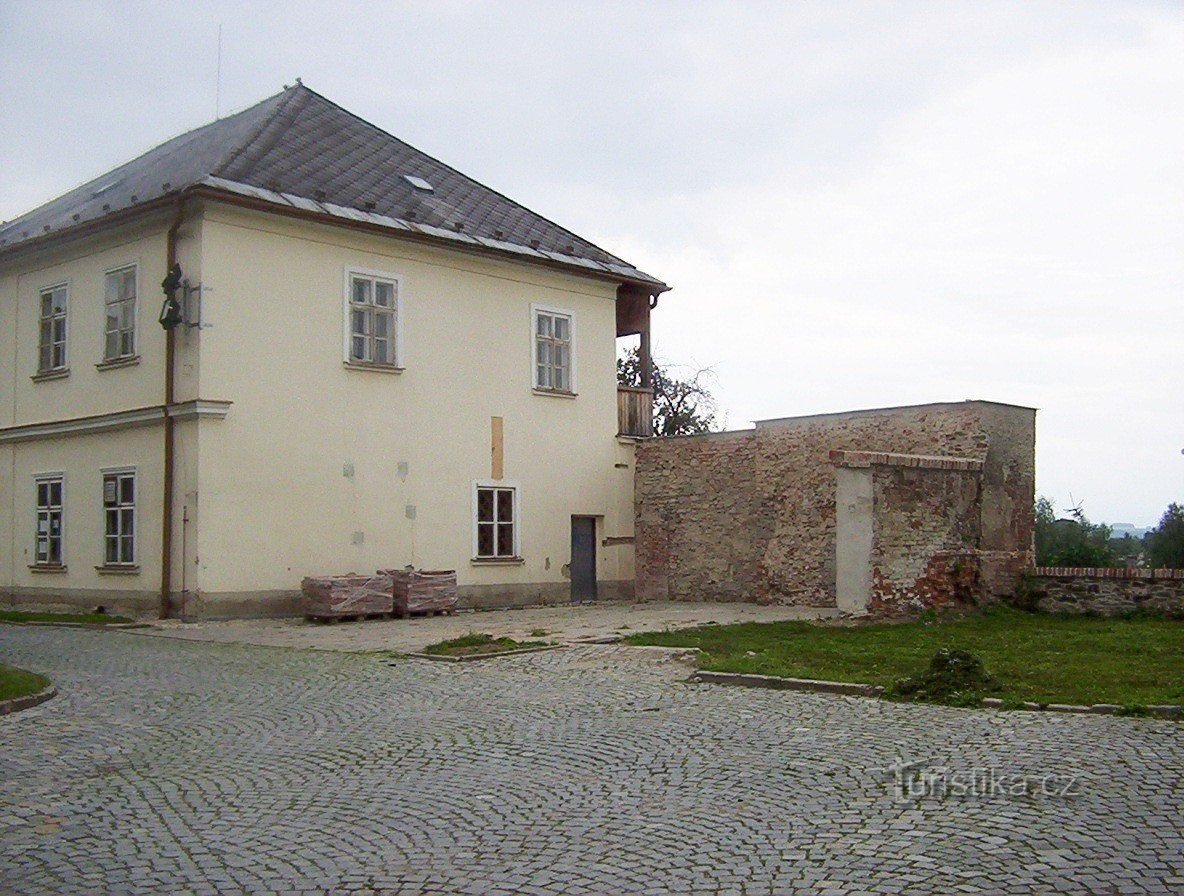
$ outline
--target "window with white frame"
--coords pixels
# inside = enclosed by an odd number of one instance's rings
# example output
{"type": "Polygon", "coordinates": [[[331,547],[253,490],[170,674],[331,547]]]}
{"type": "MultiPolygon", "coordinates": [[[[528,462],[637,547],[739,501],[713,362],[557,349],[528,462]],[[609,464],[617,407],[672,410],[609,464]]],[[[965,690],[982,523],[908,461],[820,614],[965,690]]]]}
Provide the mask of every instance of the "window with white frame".
{"type": "Polygon", "coordinates": [[[135,565],[135,526],[136,484],[134,471],[111,471],[103,473],[103,504],[105,520],[104,566],[135,565]]]}
{"type": "Polygon", "coordinates": [[[477,485],[476,490],[476,558],[481,559],[511,559],[518,557],[517,489],[510,487],[477,485]]]}
{"type": "Polygon", "coordinates": [[[573,361],[573,342],[574,320],[572,313],[537,306],[532,308],[534,343],[534,387],[538,389],[565,392],[574,392],[573,361]]]}
{"type": "Polygon", "coordinates": [[[40,291],[39,363],[38,370],[41,374],[67,369],[67,329],[68,287],[63,284],[40,291]]]}
{"type": "Polygon", "coordinates": [[[347,362],[394,367],[399,366],[398,347],[399,282],[396,278],[351,271],[347,276],[348,286],[348,333],[347,362]]]}
{"type": "Polygon", "coordinates": [[[105,304],[106,318],[104,360],[117,360],[135,356],[136,276],[137,269],[133,264],[107,273],[105,277],[105,304]]]}
{"type": "Polygon", "coordinates": [[[61,565],[63,561],[63,478],[59,476],[46,476],[35,479],[36,507],[35,564],[48,566],[61,565]]]}

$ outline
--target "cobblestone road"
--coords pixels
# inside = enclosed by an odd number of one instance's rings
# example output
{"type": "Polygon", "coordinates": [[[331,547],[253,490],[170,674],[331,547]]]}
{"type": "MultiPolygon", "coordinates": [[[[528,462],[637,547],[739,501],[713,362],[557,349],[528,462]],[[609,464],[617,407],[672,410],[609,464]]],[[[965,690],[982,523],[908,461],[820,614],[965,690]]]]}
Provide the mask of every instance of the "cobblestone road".
{"type": "Polygon", "coordinates": [[[1184,893],[1184,727],[1165,721],[913,708],[853,698],[688,685],[686,666],[625,647],[580,647],[469,665],[400,660],[393,667],[372,655],[191,643],[119,633],[0,627],[0,658],[53,676],[62,695],[40,707],[0,720],[0,891],[6,894],[249,893],[631,894],[636,893],[1184,893]],[[953,792],[905,801],[885,769],[897,759],[923,760],[954,775],[990,768],[1007,789],[1051,775],[1072,777],[1074,794],[953,792]]]}

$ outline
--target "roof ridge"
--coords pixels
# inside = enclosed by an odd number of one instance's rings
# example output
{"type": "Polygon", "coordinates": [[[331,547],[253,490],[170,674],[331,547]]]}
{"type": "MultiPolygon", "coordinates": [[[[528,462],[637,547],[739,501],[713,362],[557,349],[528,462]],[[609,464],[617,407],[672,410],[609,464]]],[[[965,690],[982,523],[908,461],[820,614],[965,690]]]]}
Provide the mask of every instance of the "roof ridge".
{"type": "Polygon", "coordinates": [[[633,264],[562,225],[514,200],[505,194],[477,180],[382,128],[300,82],[299,87],[368,127],[422,155],[444,168],[467,181],[487,190],[509,203],[535,216],[583,244],[587,245],[629,267],[635,267],[633,264]]]}
{"type": "Polygon", "coordinates": [[[245,110],[255,108],[279,96],[283,97],[274,110],[255,126],[245,139],[236,146],[228,150],[211,169],[207,174],[218,176],[251,147],[260,138],[263,133],[289,105],[292,99],[303,86],[299,80],[291,87],[285,86],[281,92],[264,99],[245,110]]]}

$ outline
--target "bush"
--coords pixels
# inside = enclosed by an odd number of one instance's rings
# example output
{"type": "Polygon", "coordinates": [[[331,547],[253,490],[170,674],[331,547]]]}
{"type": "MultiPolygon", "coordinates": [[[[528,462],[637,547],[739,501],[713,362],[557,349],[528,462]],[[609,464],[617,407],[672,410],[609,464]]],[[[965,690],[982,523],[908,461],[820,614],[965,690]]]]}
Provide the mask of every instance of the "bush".
{"type": "Polygon", "coordinates": [[[888,696],[909,700],[944,703],[952,705],[972,706],[981,703],[982,695],[999,689],[995,680],[986,670],[983,662],[979,657],[964,650],[943,648],[937,651],[925,672],[919,675],[898,679],[888,691],[888,696]]]}

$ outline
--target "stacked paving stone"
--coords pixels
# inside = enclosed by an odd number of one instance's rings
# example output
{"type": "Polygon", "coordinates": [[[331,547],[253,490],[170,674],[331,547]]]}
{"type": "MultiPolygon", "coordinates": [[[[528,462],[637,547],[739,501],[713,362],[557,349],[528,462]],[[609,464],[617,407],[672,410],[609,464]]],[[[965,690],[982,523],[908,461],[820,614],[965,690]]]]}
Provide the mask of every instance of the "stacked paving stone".
{"type": "Polygon", "coordinates": [[[392,579],[390,575],[381,572],[373,576],[348,575],[344,576],[307,577],[302,580],[302,603],[305,616],[309,618],[326,619],[392,613],[394,608],[392,579]]]}
{"type": "Polygon", "coordinates": [[[392,579],[393,609],[397,615],[405,617],[413,613],[454,613],[457,605],[457,579],[455,570],[435,570],[393,569],[381,571],[392,579]]]}

